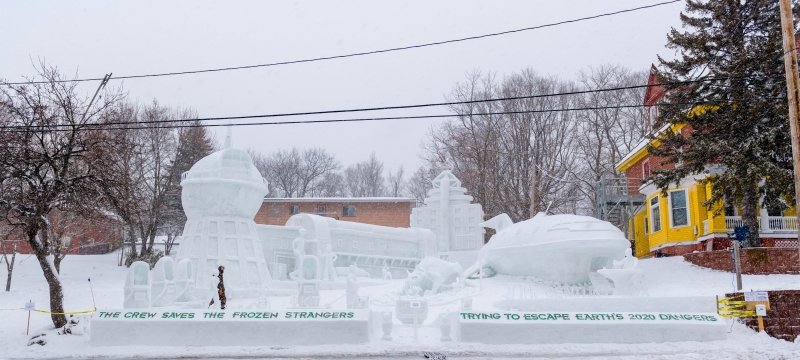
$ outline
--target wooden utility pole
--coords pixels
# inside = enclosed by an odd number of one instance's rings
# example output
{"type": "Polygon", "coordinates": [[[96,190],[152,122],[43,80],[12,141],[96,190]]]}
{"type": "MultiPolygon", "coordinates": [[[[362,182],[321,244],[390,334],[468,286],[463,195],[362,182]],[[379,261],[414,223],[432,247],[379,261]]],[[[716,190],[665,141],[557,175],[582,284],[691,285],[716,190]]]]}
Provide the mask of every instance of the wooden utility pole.
{"type": "MultiPolygon", "coordinates": [[[[800,113],[800,95],[798,87],[800,84],[800,75],[798,74],[797,53],[792,8],[790,0],[778,0],[780,7],[783,42],[785,73],[787,83],[790,127],[792,144],[792,150],[794,170],[795,205],[798,221],[798,234],[800,234],[800,141],[798,137],[798,116],[800,113]]],[[[800,257],[800,237],[798,237],[798,254],[800,257]]]]}

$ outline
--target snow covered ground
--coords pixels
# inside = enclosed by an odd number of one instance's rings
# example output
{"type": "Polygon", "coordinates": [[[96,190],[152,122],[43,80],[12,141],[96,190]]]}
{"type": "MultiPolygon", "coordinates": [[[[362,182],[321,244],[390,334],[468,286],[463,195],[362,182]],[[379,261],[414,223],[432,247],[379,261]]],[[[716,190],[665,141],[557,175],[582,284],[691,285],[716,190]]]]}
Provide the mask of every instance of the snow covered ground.
{"type": "MultiPolygon", "coordinates": [[[[28,338],[25,334],[27,313],[19,309],[29,300],[33,300],[39,309],[48,309],[47,287],[34,257],[18,256],[11,292],[0,292],[0,359],[55,359],[95,357],[112,359],[133,358],[303,358],[422,358],[425,351],[439,352],[449,359],[491,358],[558,358],[703,359],[800,359],[800,342],[790,343],[756,333],[737,323],[731,324],[731,332],[724,341],[632,344],[489,345],[440,342],[436,314],[446,311],[457,311],[461,305],[460,298],[474,296],[473,309],[495,309],[500,299],[586,298],[580,293],[532,279],[497,277],[474,282],[470,286],[430,297],[431,315],[421,329],[416,342],[411,328],[396,322],[392,333],[393,341],[376,340],[368,344],[360,345],[241,347],[146,347],[134,345],[121,347],[98,347],[89,345],[89,321],[85,316],[75,330],[77,334],[60,336],[49,330],[51,323],[48,315],[33,312],[31,319],[31,334],[48,333],[46,346],[27,346],[28,338]]],[[[94,256],[68,256],[63,263],[61,277],[65,287],[65,308],[69,311],[89,310],[94,307],[88,279],[90,278],[97,309],[121,309],[125,269],[116,266],[117,254],[94,256]]],[[[643,302],[648,297],[680,297],[721,295],[733,289],[733,277],[727,273],[698,268],[675,257],[639,261],[639,267],[643,270],[646,286],[643,290],[643,302]]],[[[369,296],[372,310],[394,311],[394,299],[402,287],[402,280],[380,281],[366,280],[360,291],[362,296],[369,296]]],[[[800,289],[800,276],[786,275],[744,276],[744,288],[750,290],[800,289]]],[[[322,290],[322,302],[334,308],[345,308],[344,290],[322,290]]],[[[283,308],[289,305],[289,296],[276,289],[270,300],[272,308],[283,308]]],[[[237,301],[231,298],[230,306],[235,308],[237,301]]],[[[5,271],[1,271],[0,279],[5,279],[5,271]]]]}

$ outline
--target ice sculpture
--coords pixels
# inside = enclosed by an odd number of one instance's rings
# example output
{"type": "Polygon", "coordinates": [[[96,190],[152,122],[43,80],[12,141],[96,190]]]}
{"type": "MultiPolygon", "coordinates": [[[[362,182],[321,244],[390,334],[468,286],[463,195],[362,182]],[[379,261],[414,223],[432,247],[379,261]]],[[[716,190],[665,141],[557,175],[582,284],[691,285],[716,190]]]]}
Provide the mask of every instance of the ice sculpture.
{"type": "Polygon", "coordinates": [[[151,305],[155,307],[165,306],[173,302],[177,296],[175,281],[174,260],[170,257],[166,256],[159,259],[156,263],[152,271],[151,276],[152,281],[151,288],[151,305]]]}
{"type": "Polygon", "coordinates": [[[597,272],[608,279],[613,283],[613,295],[633,295],[640,290],[641,272],[637,267],[638,260],[632,255],[632,251],[629,247],[625,252],[625,258],[619,261],[614,261],[611,269],[599,269],[597,272]]]}
{"type": "Polygon", "coordinates": [[[447,261],[432,257],[427,257],[421,261],[407,279],[404,288],[404,293],[408,295],[416,293],[422,293],[426,291],[437,293],[445,287],[457,283],[461,277],[462,267],[457,263],[447,261]]]}
{"type": "Polygon", "coordinates": [[[297,274],[298,294],[298,306],[303,307],[315,307],[319,306],[320,299],[319,294],[319,274],[320,276],[318,257],[311,255],[303,255],[302,259],[300,263],[301,265],[297,274]]]}
{"type": "Polygon", "coordinates": [[[198,161],[182,178],[182,202],[187,218],[177,259],[191,259],[194,284],[193,298],[205,299],[216,292],[212,276],[220,265],[226,268],[226,289],[230,298],[257,298],[271,278],[256,231],[256,226],[253,220],[267,192],[267,184],[253,164],[247,152],[239,149],[225,148],[198,161]]]}
{"type": "Polygon", "coordinates": [[[505,213],[500,214],[490,219],[477,225],[484,227],[494,229],[497,233],[509,227],[514,224],[512,219],[505,213]]]}
{"type": "Polygon", "coordinates": [[[148,263],[141,261],[137,261],[132,263],[127,272],[124,290],[123,308],[145,308],[150,307],[150,269],[148,263]]]}
{"type": "Polygon", "coordinates": [[[416,227],[430,229],[435,233],[439,252],[442,257],[458,262],[463,266],[467,266],[473,263],[484,241],[484,229],[479,225],[483,220],[483,211],[480,204],[472,204],[473,197],[466,194],[466,189],[461,186],[461,182],[449,170],[445,170],[436,177],[432,183],[433,188],[429,191],[423,206],[412,209],[411,220],[411,226],[416,227]]]}
{"type": "MultiPolygon", "coordinates": [[[[367,271],[366,275],[380,277],[385,266],[397,269],[412,269],[424,256],[436,256],[437,252],[434,233],[428,229],[414,228],[397,228],[339,220],[312,214],[301,213],[293,215],[288,219],[285,227],[258,225],[259,233],[267,249],[264,257],[271,260],[286,261],[282,266],[292,273],[291,279],[298,279],[297,272],[299,256],[313,255],[318,260],[321,280],[334,280],[337,274],[336,268],[345,268],[355,264],[367,271]],[[290,251],[294,256],[290,258],[285,255],[290,251]]],[[[277,269],[281,263],[276,262],[271,265],[277,269]]]]}
{"type": "Polygon", "coordinates": [[[192,300],[190,292],[194,286],[194,275],[191,259],[183,259],[178,261],[176,267],[176,274],[175,278],[176,296],[175,301],[180,302],[186,302],[192,300]]]}
{"type": "Polygon", "coordinates": [[[469,276],[481,271],[485,274],[493,273],[522,276],[535,276],[546,280],[569,284],[580,284],[589,282],[589,274],[598,270],[612,267],[613,261],[622,259],[630,244],[621,231],[608,222],[585,216],[563,214],[559,215],[548,215],[540,213],[532,218],[512,225],[496,233],[481,250],[478,261],[466,271],[465,275],[469,276]]]}

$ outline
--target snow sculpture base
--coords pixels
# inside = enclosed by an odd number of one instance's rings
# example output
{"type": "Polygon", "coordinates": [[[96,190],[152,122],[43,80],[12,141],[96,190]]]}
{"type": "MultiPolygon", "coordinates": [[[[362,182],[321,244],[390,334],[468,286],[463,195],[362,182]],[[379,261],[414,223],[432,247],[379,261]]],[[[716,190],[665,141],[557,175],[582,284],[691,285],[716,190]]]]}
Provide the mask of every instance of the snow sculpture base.
{"type": "Polygon", "coordinates": [[[288,345],[356,344],[369,342],[370,335],[370,310],[344,310],[298,309],[266,310],[188,311],[184,309],[156,310],[150,309],[136,310],[99,310],[91,321],[91,344],[95,346],[128,346],[132,344],[139,346],[147,345],[164,346],[253,346],[288,345]]]}
{"type": "Polygon", "coordinates": [[[611,343],[653,343],[677,341],[711,341],[725,339],[728,328],[725,321],[715,313],[613,312],[573,312],[551,311],[519,312],[470,312],[458,313],[460,341],[467,342],[499,344],[611,343]]]}

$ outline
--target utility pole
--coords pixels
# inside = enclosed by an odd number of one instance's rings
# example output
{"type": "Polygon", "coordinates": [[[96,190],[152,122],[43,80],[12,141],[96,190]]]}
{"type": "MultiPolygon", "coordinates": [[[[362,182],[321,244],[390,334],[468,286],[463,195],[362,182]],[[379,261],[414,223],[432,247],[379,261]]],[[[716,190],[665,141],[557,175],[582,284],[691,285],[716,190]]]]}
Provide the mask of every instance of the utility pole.
{"type": "MultiPolygon", "coordinates": [[[[800,226],[800,140],[798,137],[798,116],[800,113],[800,94],[797,89],[800,84],[800,75],[798,74],[797,53],[792,8],[790,0],[779,0],[783,40],[784,60],[788,94],[789,115],[792,145],[792,150],[794,170],[795,206],[797,213],[798,223],[800,226]]],[[[798,237],[798,254],[800,257],[800,237],[798,237]]],[[[800,228],[798,228],[798,234],[800,234],[800,228]]]]}
{"type": "Polygon", "coordinates": [[[110,73],[105,75],[95,92],[89,103],[86,108],[81,118],[80,123],[81,125],[84,122],[89,110],[100,91],[104,88],[110,79],[112,75],[112,73],[110,73]]]}

